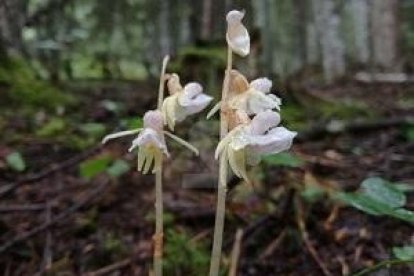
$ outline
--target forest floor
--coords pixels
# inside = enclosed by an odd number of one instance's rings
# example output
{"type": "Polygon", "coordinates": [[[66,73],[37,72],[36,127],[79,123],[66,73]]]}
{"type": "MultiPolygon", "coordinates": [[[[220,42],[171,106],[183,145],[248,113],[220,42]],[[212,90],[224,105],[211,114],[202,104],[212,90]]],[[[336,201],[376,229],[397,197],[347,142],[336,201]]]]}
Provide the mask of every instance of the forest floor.
{"type": "MultiPolygon", "coordinates": [[[[295,91],[294,95],[287,95],[284,122],[292,129],[299,129],[299,136],[286,160],[268,162],[250,172],[254,184],[250,186],[233,178],[228,199],[224,240],[223,268],[229,268],[233,244],[237,242],[241,249],[236,275],[348,275],[386,260],[395,259],[391,248],[414,243],[413,224],[387,216],[373,216],[346,205],[331,196],[335,191],[355,191],[367,177],[379,176],[390,181],[414,185],[414,85],[361,84],[352,82],[323,88],[314,87],[295,91]],[[244,232],[241,239],[234,238],[238,228],[244,232]]],[[[86,83],[71,84],[68,89],[73,91],[77,102],[51,116],[45,111],[21,112],[3,111],[1,120],[0,171],[0,271],[7,275],[147,275],[152,263],[152,237],[154,221],[154,176],[143,176],[134,169],[136,156],[127,152],[129,137],[101,147],[99,140],[106,133],[139,124],[137,116],[154,107],[156,83],[86,83]],[[14,161],[5,161],[12,151],[20,153],[25,164],[24,172],[14,161]]],[[[215,212],[215,175],[217,165],[213,159],[214,146],[217,142],[218,124],[215,120],[207,122],[201,117],[188,120],[175,132],[201,149],[200,159],[170,143],[172,158],[166,161],[164,174],[165,234],[165,275],[207,275],[215,212]]],[[[377,270],[382,275],[414,275],[414,266],[405,264],[377,270]]],[[[413,193],[407,193],[406,209],[414,210],[413,193]]]]}

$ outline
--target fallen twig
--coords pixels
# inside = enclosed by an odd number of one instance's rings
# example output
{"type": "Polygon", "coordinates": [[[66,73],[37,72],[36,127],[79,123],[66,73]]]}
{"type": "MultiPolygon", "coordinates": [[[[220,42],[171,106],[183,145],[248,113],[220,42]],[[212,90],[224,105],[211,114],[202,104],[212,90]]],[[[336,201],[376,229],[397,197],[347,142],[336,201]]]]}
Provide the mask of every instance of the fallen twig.
{"type": "Polygon", "coordinates": [[[0,213],[17,212],[25,212],[42,211],[47,208],[47,205],[45,204],[28,204],[24,205],[6,205],[0,206],[0,213]]]}
{"type": "Polygon", "coordinates": [[[355,80],[365,83],[388,83],[399,84],[410,83],[414,82],[414,75],[410,75],[403,73],[376,73],[362,72],[358,72],[355,76],[355,80]]]}
{"type": "MultiPolygon", "coordinates": [[[[48,271],[52,266],[53,255],[52,254],[52,233],[49,226],[46,230],[46,238],[44,252],[43,256],[44,260],[43,264],[45,272],[46,271],[48,271]]],[[[48,202],[46,205],[46,223],[50,223],[52,220],[52,212],[50,203],[48,202]]]]}
{"type": "Polygon", "coordinates": [[[302,205],[297,196],[295,200],[295,201],[298,226],[305,246],[308,251],[312,257],[318,265],[325,276],[332,276],[331,272],[330,272],[325,264],[322,260],[310,241],[309,236],[309,235],[306,229],[306,225],[304,220],[303,209],[302,205]]]}
{"type": "Polygon", "coordinates": [[[89,149],[75,156],[60,163],[51,165],[47,168],[37,173],[31,174],[26,176],[21,179],[17,180],[16,182],[7,184],[0,188],[0,197],[6,195],[14,190],[21,185],[26,184],[32,183],[40,180],[56,172],[67,169],[77,164],[92,155],[99,151],[102,147],[102,144],[97,146],[89,149]]]}
{"type": "Polygon", "coordinates": [[[32,229],[14,237],[0,246],[0,254],[3,253],[16,244],[25,240],[45,230],[66,218],[73,213],[88,203],[93,199],[98,196],[102,194],[103,190],[108,186],[109,180],[106,180],[96,188],[86,195],[83,199],[78,202],[74,204],[69,208],[60,214],[56,216],[51,220],[44,223],[32,229]]]}
{"type": "Polygon", "coordinates": [[[286,229],[287,228],[283,229],[281,233],[268,245],[264,251],[260,254],[259,259],[262,260],[270,256],[276,249],[281,243],[286,235],[286,229]]]}
{"type": "Polygon", "coordinates": [[[128,258],[127,259],[120,261],[104,267],[92,272],[89,272],[82,275],[85,276],[96,276],[105,275],[115,271],[126,267],[130,265],[131,264],[131,260],[132,259],[128,258]]]}
{"type": "Polygon", "coordinates": [[[236,232],[234,245],[233,247],[231,260],[229,272],[228,276],[236,276],[237,274],[238,262],[240,255],[241,243],[243,235],[243,231],[240,227],[236,232]]]}
{"type": "Polygon", "coordinates": [[[414,123],[414,116],[399,116],[401,117],[383,118],[380,120],[373,121],[373,120],[360,119],[348,122],[344,121],[331,121],[327,124],[318,123],[307,130],[303,131],[299,133],[295,140],[302,142],[309,140],[321,138],[321,137],[334,134],[338,134],[348,132],[356,132],[373,130],[388,127],[395,127],[414,123]]]}

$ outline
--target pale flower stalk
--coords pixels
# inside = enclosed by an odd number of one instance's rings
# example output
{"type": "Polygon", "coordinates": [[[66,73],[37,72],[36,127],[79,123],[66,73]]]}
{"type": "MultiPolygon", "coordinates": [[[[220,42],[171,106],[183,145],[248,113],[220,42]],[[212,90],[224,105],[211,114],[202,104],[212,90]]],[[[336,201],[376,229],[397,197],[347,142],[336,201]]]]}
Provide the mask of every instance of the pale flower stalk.
{"type": "Polygon", "coordinates": [[[250,41],[248,32],[241,22],[245,12],[232,11],[227,14],[227,32],[226,37],[228,45],[228,62],[224,81],[221,101],[210,111],[207,117],[211,117],[216,111],[220,110],[221,127],[220,134],[220,141],[217,147],[215,155],[220,164],[216,214],[213,245],[210,267],[210,276],[219,276],[225,213],[225,202],[227,189],[228,167],[230,167],[234,174],[248,182],[247,166],[257,165],[263,155],[279,153],[290,148],[296,133],[279,126],[281,116],[275,111],[280,109],[281,101],[277,96],[270,93],[272,82],[266,78],[255,79],[249,83],[245,77],[236,70],[232,70],[232,51],[242,56],[246,56],[250,51],[250,41]]]}
{"type": "MultiPolygon", "coordinates": [[[[249,55],[250,49],[250,39],[248,31],[241,22],[241,21],[244,16],[244,12],[233,10],[228,13],[226,17],[227,23],[227,29],[226,38],[228,46],[227,55],[227,63],[222,92],[221,104],[216,105],[216,109],[220,108],[220,139],[223,139],[227,135],[229,126],[229,111],[228,100],[230,84],[230,74],[232,67],[232,51],[241,56],[249,55]]],[[[217,195],[217,203],[212,251],[211,258],[209,276],[218,276],[219,274],[221,255],[225,213],[225,204],[227,189],[228,167],[228,163],[225,158],[221,157],[219,161],[219,179],[217,195]]]]}
{"type": "MultiPolygon", "coordinates": [[[[156,110],[151,110],[146,112],[143,118],[143,128],[128,130],[108,135],[102,140],[103,144],[112,139],[130,135],[137,135],[129,149],[131,151],[138,147],[138,164],[137,169],[144,174],[151,173],[155,173],[155,215],[156,219],[155,226],[155,234],[153,235],[154,245],[154,276],[162,276],[163,233],[162,173],[162,165],[164,156],[170,157],[165,138],[166,136],[186,147],[197,155],[199,154],[198,150],[193,146],[184,140],[165,130],[164,127],[168,120],[173,122],[182,120],[185,116],[196,113],[205,108],[212,98],[206,95],[202,95],[202,89],[200,84],[191,83],[180,89],[174,90],[175,100],[164,101],[164,85],[167,78],[165,72],[169,58],[167,55],[163,61],[158,94],[158,104],[156,110]],[[174,112],[166,114],[162,107],[174,104],[174,108],[174,112]],[[181,105],[176,107],[175,104],[181,105]]],[[[169,86],[174,85],[178,88],[179,83],[169,82],[169,86]]],[[[168,76],[169,81],[172,76],[168,76]]]]}

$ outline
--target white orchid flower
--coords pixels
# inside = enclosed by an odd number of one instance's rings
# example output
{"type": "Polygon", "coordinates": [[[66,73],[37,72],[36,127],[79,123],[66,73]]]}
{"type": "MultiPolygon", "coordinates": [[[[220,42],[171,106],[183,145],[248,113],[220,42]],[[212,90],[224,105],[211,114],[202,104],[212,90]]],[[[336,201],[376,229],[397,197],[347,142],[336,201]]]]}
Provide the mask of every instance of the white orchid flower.
{"type": "MultiPolygon", "coordinates": [[[[267,78],[259,78],[254,80],[249,83],[245,77],[241,73],[236,70],[232,70],[230,76],[230,90],[228,102],[229,108],[233,110],[239,110],[243,111],[249,115],[254,115],[267,110],[271,110],[276,109],[280,111],[281,99],[275,95],[270,93],[272,85],[272,81],[267,78]]],[[[221,103],[220,102],[208,113],[207,118],[209,118],[215,114],[220,108],[221,103]]]]}
{"type": "Polygon", "coordinates": [[[162,110],[165,122],[171,130],[173,130],[176,122],[180,122],[184,120],[187,116],[197,113],[201,111],[211,102],[213,98],[203,93],[203,89],[201,85],[197,82],[193,82],[186,84],[183,89],[180,83],[179,76],[176,74],[171,74],[168,79],[168,83],[167,84],[170,95],[164,101],[162,106],[162,110]]]}
{"type": "Polygon", "coordinates": [[[241,21],[245,15],[244,11],[233,10],[228,13],[226,17],[227,23],[227,28],[226,39],[228,44],[232,51],[243,57],[248,55],[250,51],[250,38],[249,34],[247,30],[241,21]]]}
{"type": "Polygon", "coordinates": [[[231,75],[231,83],[232,83],[230,92],[229,107],[235,110],[241,110],[245,111],[249,115],[254,115],[264,111],[269,110],[275,109],[280,110],[281,100],[276,95],[270,94],[270,90],[272,85],[272,81],[267,78],[259,78],[252,81],[249,84],[246,78],[240,73],[236,70],[232,70],[231,75]]]}
{"type": "Polygon", "coordinates": [[[220,156],[227,159],[233,172],[239,177],[244,179],[249,183],[246,170],[246,165],[257,165],[260,161],[261,156],[271,154],[279,153],[290,148],[293,140],[297,133],[289,130],[283,127],[277,127],[280,122],[280,115],[276,112],[268,110],[256,115],[249,123],[240,125],[235,128],[227,134],[225,138],[218,144],[215,154],[216,160],[220,156]]]}
{"type": "Polygon", "coordinates": [[[163,154],[169,157],[169,154],[165,140],[165,134],[179,143],[185,146],[198,155],[198,150],[194,147],[182,139],[168,132],[163,130],[164,124],[162,112],[158,110],[152,110],[147,112],[146,112],[143,118],[143,124],[144,128],[140,128],[132,130],[119,132],[105,136],[101,143],[105,143],[109,140],[129,135],[138,134],[138,135],[132,142],[132,144],[128,151],[130,152],[138,146],[138,170],[144,174],[148,173],[153,164],[152,174],[161,168],[162,156],[163,154]]]}

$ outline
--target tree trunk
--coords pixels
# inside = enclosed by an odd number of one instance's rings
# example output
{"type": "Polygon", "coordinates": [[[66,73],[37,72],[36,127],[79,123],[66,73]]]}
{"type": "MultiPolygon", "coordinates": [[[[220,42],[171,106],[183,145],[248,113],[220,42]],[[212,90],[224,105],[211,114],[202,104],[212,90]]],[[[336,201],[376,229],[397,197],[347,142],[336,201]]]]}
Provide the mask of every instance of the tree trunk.
{"type": "Polygon", "coordinates": [[[353,27],[353,39],[355,52],[354,53],[355,60],[360,64],[367,64],[369,60],[370,53],[369,44],[369,13],[368,0],[351,0],[350,5],[350,14],[352,19],[353,27]]]}
{"type": "Polygon", "coordinates": [[[7,52],[21,53],[23,49],[22,36],[22,31],[25,21],[26,1],[22,0],[0,0],[0,42],[5,48],[7,52]]]}
{"type": "Polygon", "coordinates": [[[160,2],[159,23],[159,30],[160,48],[160,52],[161,56],[159,59],[161,61],[162,57],[168,54],[171,54],[171,48],[170,27],[169,28],[170,20],[170,5],[169,0],[161,0],[160,2]]]}
{"type": "Polygon", "coordinates": [[[372,59],[374,67],[383,71],[389,72],[394,71],[399,71],[399,49],[398,45],[400,32],[399,27],[398,13],[400,0],[384,0],[378,1],[376,0],[371,2],[372,4],[371,22],[372,44],[372,51],[373,49],[372,59]]]}
{"type": "Polygon", "coordinates": [[[329,83],[339,77],[343,76],[345,72],[345,64],[344,45],[339,33],[340,18],[335,10],[335,4],[334,0],[313,0],[313,10],[316,22],[317,33],[319,37],[322,51],[322,62],[325,80],[329,83]]]}
{"type": "Polygon", "coordinates": [[[203,0],[202,16],[201,29],[201,38],[204,42],[209,40],[211,36],[212,26],[211,18],[212,6],[212,0],[203,0]]]}

